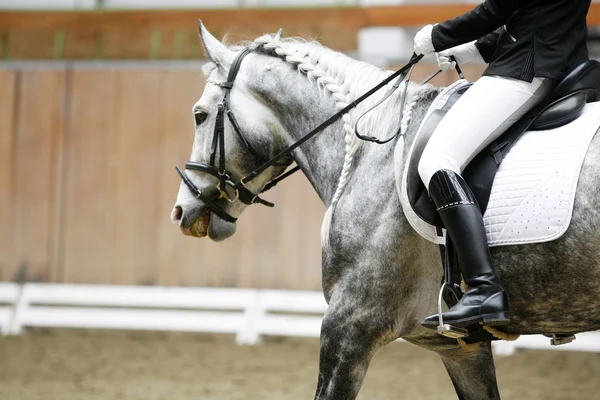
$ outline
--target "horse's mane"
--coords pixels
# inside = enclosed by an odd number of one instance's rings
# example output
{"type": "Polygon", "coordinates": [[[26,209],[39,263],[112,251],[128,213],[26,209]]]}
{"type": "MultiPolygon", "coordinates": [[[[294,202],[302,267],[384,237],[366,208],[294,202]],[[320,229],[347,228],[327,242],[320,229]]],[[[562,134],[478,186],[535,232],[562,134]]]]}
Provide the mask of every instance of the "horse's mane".
{"type": "MultiPolygon", "coordinates": [[[[266,54],[280,58],[293,65],[320,89],[324,89],[333,97],[338,110],[342,109],[392,73],[362,61],[355,60],[342,53],[330,49],[313,40],[308,40],[296,37],[284,38],[274,35],[264,35],[252,42],[241,45],[254,47],[256,52],[266,54]]],[[[346,186],[352,171],[355,158],[364,143],[354,135],[354,126],[358,117],[377,102],[382,96],[371,97],[358,108],[343,116],[345,135],[345,155],[344,162],[336,190],[327,211],[322,225],[321,236],[323,246],[329,246],[329,232],[334,209],[346,186]]],[[[420,96],[414,96],[417,91],[415,85],[409,85],[407,96],[408,101],[405,108],[401,125],[404,133],[411,117],[412,109],[420,96]]],[[[369,113],[361,120],[360,130],[371,136],[377,136],[377,124],[379,120],[377,113],[369,113]]],[[[216,67],[210,62],[203,69],[206,74],[216,67]]],[[[381,106],[389,105],[393,106],[395,102],[389,101],[381,106]]],[[[239,45],[230,47],[234,50],[240,49],[239,45]]],[[[389,111],[397,114],[398,110],[389,111]]]]}

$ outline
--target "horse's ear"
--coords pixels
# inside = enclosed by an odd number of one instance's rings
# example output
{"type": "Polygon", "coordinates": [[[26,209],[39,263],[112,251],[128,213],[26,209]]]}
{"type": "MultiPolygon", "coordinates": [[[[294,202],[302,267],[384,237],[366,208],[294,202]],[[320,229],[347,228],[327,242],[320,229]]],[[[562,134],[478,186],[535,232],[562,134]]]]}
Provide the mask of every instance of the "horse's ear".
{"type": "Polygon", "coordinates": [[[226,68],[230,67],[235,56],[234,52],[230,50],[210,33],[199,19],[199,34],[207,56],[209,59],[218,65],[226,68]]]}

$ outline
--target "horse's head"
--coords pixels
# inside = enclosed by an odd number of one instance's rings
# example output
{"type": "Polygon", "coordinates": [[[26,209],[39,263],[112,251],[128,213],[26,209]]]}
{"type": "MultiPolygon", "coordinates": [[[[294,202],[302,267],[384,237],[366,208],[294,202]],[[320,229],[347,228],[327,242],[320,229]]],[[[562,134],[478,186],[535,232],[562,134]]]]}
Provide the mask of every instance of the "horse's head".
{"type": "Polygon", "coordinates": [[[255,88],[265,80],[265,71],[270,67],[254,62],[250,58],[268,57],[264,55],[251,54],[247,57],[238,73],[234,75],[232,88],[226,84],[230,70],[236,70],[241,49],[230,49],[214,37],[200,24],[200,36],[210,62],[202,68],[208,80],[204,92],[192,110],[195,122],[195,136],[190,161],[182,175],[183,179],[171,217],[172,221],[179,226],[184,234],[199,237],[209,236],[212,240],[219,241],[232,236],[236,229],[235,221],[255,195],[271,180],[286,168],[289,159],[268,168],[244,186],[239,185],[240,179],[261,165],[283,148],[281,140],[284,129],[276,116],[255,88]]]}

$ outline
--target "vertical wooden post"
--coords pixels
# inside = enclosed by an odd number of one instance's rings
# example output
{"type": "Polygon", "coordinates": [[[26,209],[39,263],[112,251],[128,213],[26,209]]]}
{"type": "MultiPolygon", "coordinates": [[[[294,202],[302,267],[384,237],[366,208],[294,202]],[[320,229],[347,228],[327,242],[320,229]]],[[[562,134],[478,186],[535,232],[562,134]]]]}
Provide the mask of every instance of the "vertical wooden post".
{"type": "Polygon", "coordinates": [[[60,60],[63,58],[65,45],[66,36],[64,30],[58,30],[55,32],[54,43],[53,54],[53,58],[56,60],[60,60]]]}
{"type": "Polygon", "coordinates": [[[10,37],[9,36],[9,32],[2,32],[1,37],[0,35],[1,47],[1,58],[4,60],[8,60],[10,57],[10,45],[9,41],[10,37]]]}
{"type": "Polygon", "coordinates": [[[161,32],[160,29],[156,29],[154,30],[153,30],[151,35],[150,42],[149,59],[154,60],[159,59],[160,55],[161,36],[161,32]]]}
{"type": "Polygon", "coordinates": [[[185,35],[185,31],[181,29],[176,31],[174,36],[173,43],[173,52],[172,57],[175,59],[182,59],[183,57],[183,50],[185,35]]]}

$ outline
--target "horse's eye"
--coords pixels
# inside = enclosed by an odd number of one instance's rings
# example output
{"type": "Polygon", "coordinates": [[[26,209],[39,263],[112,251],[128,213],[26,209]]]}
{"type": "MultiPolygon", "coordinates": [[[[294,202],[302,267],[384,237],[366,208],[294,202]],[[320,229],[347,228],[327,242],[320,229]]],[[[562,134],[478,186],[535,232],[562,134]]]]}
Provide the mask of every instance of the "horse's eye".
{"type": "Polygon", "coordinates": [[[205,121],[207,117],[207,113],[202,111],[195,111],[194,114],[195,121],[196,125],[197,126],[201,125],[205,121]]]}

